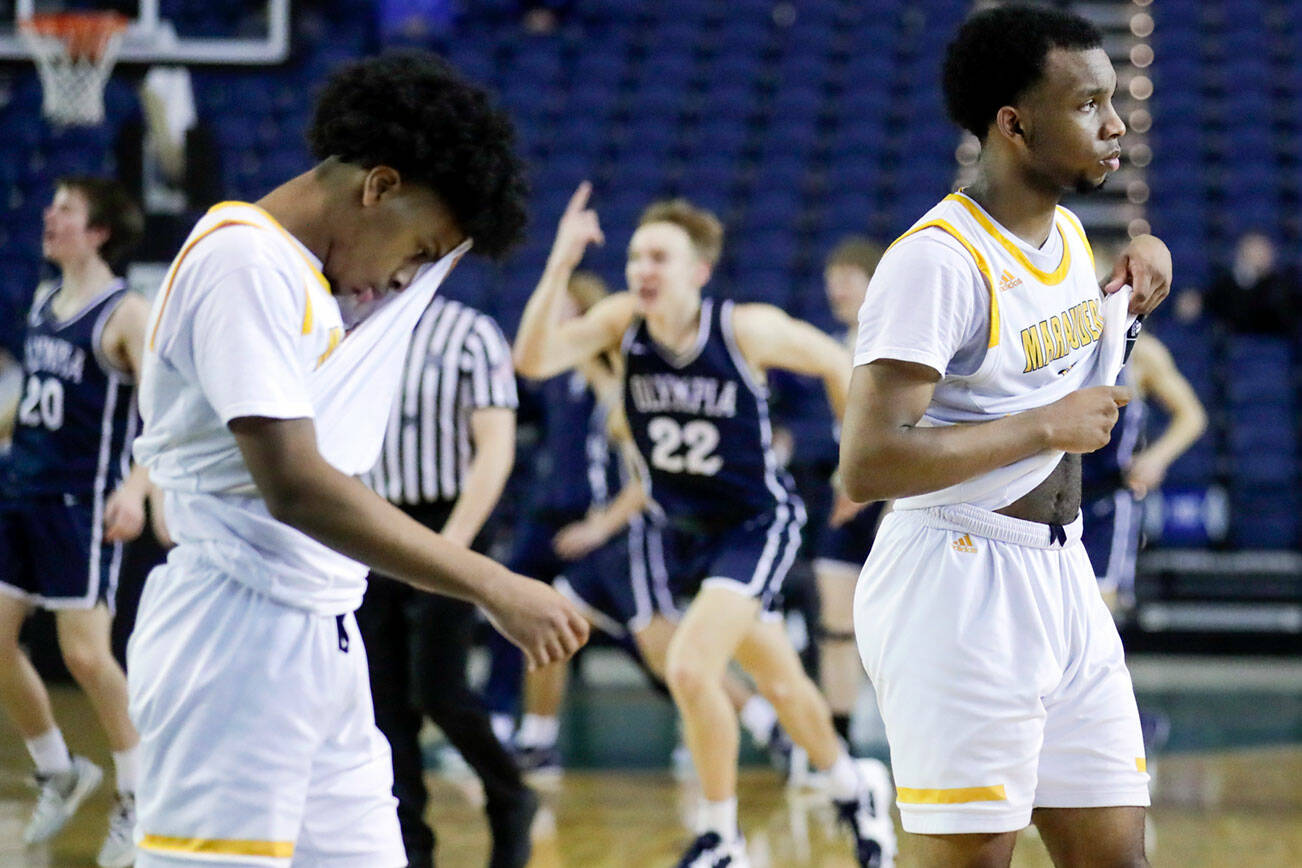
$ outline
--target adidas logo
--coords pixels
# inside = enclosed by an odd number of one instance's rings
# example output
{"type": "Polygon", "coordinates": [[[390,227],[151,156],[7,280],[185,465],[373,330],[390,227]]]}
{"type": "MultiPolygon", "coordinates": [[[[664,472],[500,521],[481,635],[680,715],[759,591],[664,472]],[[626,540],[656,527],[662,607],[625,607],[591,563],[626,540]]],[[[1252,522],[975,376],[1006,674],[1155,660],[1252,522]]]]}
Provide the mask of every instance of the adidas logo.
{"type": "Polygon", "coordinates": [[[1000,276],[999,287],[1000,291],[1005,291],[1022,284],[1022,280],[1008,270],[1004,270],[1000,276]]]}
{"type": "Polygon", "coordinates": [[[956,551],[969,554],[976,553],[977,550],[969,534],[964,534],[957,539],[952,543],[952,547],[956,551]]]}

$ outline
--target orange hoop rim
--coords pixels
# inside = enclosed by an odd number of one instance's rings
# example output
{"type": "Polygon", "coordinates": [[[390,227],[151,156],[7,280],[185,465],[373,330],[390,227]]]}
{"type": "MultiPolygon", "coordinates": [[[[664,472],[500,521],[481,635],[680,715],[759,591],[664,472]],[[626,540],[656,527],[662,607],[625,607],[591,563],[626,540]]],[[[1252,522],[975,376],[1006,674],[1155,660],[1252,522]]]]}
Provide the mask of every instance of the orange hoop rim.
{"type": "Polygon", "coordinates": [[[109,40],[126,30],[130,19],[115,11],[83,11],[34,14],[18,23],[21,30],[30,35],[57,39],[64,43],[70,56],[77,57],[84,56],[97,61],[109,40]]]}

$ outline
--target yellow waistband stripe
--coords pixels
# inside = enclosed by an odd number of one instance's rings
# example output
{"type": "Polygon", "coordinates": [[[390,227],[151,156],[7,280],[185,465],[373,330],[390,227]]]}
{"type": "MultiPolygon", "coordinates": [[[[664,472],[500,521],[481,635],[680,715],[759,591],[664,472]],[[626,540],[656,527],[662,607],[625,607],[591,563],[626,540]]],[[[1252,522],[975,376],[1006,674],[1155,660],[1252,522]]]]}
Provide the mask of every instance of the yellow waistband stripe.
{"type": "Polygon", "coordinates": [[[903,804],[960,804],[989,801],[1006,801],[1005,786],[1000,785],[976,787],[923,789],[903,787],[897,789],[898,801],[903,804]]]}
{"type": "Polygon", "coordinates": [[[174,853],[246,856],[266,857],[281,859],[290,859],[294,854],[294,841],[274,841],[186,838],[149,834],[145,834],[139,843],[140,848],[150,850],[174,853]]]}
{"type": "Polygon", "coordinates": [[[1146,772],[1146,757],[1136,757],[1135,761],[1136,767],[1139,772],[1146,772]]]}

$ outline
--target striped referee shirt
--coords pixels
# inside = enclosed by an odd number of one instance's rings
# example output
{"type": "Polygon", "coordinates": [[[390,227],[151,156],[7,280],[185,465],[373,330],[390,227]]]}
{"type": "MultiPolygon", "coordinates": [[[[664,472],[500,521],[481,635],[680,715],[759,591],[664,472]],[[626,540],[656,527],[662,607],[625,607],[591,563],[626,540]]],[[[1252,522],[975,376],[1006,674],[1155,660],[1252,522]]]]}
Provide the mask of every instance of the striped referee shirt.
{"type": "Polygon", "coordinates": [[[372,489],[397,505],[452,501],[457,498],[473,452],[469,418],[475,410],[494,407],[516,409],[518,400],[510,347],[500,328],[489,316],[455,301],[436,297],[419,321],[410,346],[400,390],[392,410],[380,459],[365,480],[372,489]]]}

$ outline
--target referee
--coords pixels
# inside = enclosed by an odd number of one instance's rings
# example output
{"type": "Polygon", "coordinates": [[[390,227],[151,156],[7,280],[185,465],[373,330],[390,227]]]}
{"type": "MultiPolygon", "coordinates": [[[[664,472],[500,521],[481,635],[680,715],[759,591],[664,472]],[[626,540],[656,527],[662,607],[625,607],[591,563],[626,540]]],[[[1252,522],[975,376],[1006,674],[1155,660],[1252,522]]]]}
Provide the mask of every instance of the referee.
{"type": "MultiPolygon", "coordinates": [[[[517,394],[509,344],[492,318],[457,302],[436,297],[419,322],[408,354],[401,391],[392,411],[381,457],[367,480],[371,487],[419,521],[454,542],[473,548],[501,493],[514,461],[517,394]]],[[[356,616],[368,653],[376,722],[391,744],[401,830],[410,868],[433,868],[434,833],[423,818],[428,798],[418,737],[424,714],[435,723],[483,782],[492,840],[491,868],[523,868],[530,855],[529,830],[538,801],[522,780],[514,760],[494,735],[488,717],[467,685],[466,666],[477,616],[471,603],[424,592],[372,572],[366,597],[356,616]]]]}

